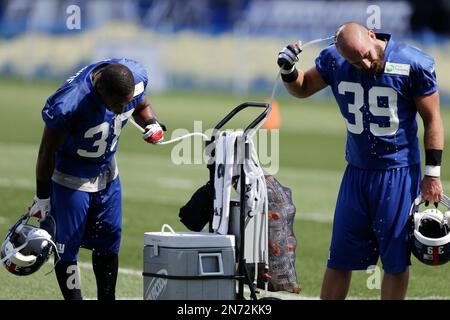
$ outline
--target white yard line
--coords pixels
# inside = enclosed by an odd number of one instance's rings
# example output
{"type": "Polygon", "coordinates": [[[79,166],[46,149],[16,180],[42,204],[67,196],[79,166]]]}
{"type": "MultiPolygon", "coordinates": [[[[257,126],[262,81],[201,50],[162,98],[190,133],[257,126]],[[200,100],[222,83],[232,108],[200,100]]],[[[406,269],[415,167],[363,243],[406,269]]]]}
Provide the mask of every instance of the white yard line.
{"type": "MultiPolygon", "coordinates": [[[[141,297],[116,297],[116,300],[143,300],[143,298],[141,297]]],[[[83,300],[98,300],[97,297],[87,297],[83,296],[83,300]]]]}
{"type": "MultiPolygon", "coordinates": [[[[11,187],[28,190],[32,190],[36,187],[32,180],[22,179],[11,179],[3,177],[0,177],[0,187],[5,187],[9,188],[11,187]]],[[[167,179],[159,178],[158,184],[165,187],[170,188],[187,190],[192,188],[194,184],[192,180],[186,179],[167,178],[167,179]]],[[[324,223],[331,223],[334,217],[328,213],[309,213],[297,212],[295,219],[298,220],[303,220],[324,223]]],[[[148,200],[161,204],[173,204],[174,198],[163,196],[157,193],[150,193],[146,196],[148,200]]],[[[123,193],[124,198],[133,199],[133,194],[124,188],[123,193]]],[[[0,224],[8,222],[0,218],[0,224]]]]}
{"type": "Polygon", "coordinates": [[[191,180],[187,179],[167,178],[159,178],[158,181],[159,185],[163,187],[170,188],[186,190],[191,190],[194,186],[194,182],[191,180]]]}
{"type": "MultiPolygon", "coordinates": [[[[123,268],[119,268],[119,273],[122,274],[142,277],[142,271],[131,269],[123,268]]],[[[91,263],[83,262],[78,262],[79,267],[84,269],[88,269],[92,270],[92,265],[91,263]]]]}
{"type": "MultiPolygon", "coordinates": [[[[287,292],[268,292],[268,297],[275,297],[284,300],[319,300],[319,296],[306,296],[299,294],[295,294],[287,292]]],[[[407,298],[407,300],[449,300],[450,297],[442,296],[426,296],[424,297],[415,297],[407,298]]],[[[119,273],[133,276],[142,277],[142,271],[137,270],[133,269],[123,268],[119,268],[119,273]]],[[[92,266],[90,263],[82,262],[77,262],[80,268],[92,270],[92,266]]],[[[142,300],[142,297],[117,297],[118,300],[142,300]]],[[[348,296],[347,300],[378,300],[375,298],[349,297],[348,296]]],[[[244,290],[247,296],[251,293],[247,287],[244,290]]],[[[263,298],[263,290],[260,290],[261,294],[260,293],[259,298],[263,298]]],[[[89,299],[96,300],[96,298],[88,298],[89,299]]]]}
{"type": "Polygon", "coordinates": [[[295,216],[295,220],[300,220],[317,222],[324,223],[331,223],[333,220],[333,214],[327,213],[323,213],[317,212],[313,213],[307,212],[297,212],[295,216]]]}
{"type": "Polygon", "coordinates": [[[0,177],[0,187],[14,187],[22,189],[27,189],[34,188],[35,185],[31,179],[13,179],[2,177],[0,177]]]}

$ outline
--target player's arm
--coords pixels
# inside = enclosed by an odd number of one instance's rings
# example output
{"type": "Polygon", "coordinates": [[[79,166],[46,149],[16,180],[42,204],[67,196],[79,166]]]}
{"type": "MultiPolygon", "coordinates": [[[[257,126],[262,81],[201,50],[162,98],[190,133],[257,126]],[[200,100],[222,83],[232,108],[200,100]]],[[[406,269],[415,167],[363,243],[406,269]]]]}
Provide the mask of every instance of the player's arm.
{"type": "Polygon", "coordinates": [[[138,124],[142,127],[145,128],[145,132],[142,138],[149,143],[153,144],[163,139],[164,132],[166,127],[157,121],[157,117],[150,104],[146,95],[135,108],[135,110],[133,113],[133,117],[138,124]]]}
{"type": "Polygon", "coordinates": [[[298,98],[304,98],[308,97],[325,88],[327,85],[322,78],[322,77],[315,67],[304,72],[301,70],[297,70],[298,76],[296,80],[292,82],[283,81],[284,85],[289,93],[294,96],[298,98]]]}
{"type": "Polygon", "coordinates": [[[152,108],[148,100],[147,96],[145,96],[135,108],[135,111],[133,112],[133,116],[135,120],[140,126],[144,127],[149,124],[155,123],[157,118],[155,113],[152,108]]]}
{"type": "Polygon", "coordinates": [[[295,64],[298,60],[298,56],[301,51],[300,47],[296,44],[292,45],[289,45],[279,52],[277,63],[281,70],[281,76],[284,84],[288,92],[292,95],[298,98],[305,98],[310,96],[326,87],[327,85],[318,71],[315,67],[310,69],[305,72],[301,70],[296,69],[295,64]]]}
{"type": "Polygon", "coordinates": [[[60,133],[45,126],[42,136],[37,159],[36,168],[36,195],[31,206],[29,211],[30,215],[35,216],[40,219],[44,218],[49,214],[50,210],[51,183],[51,179],[54,169],[54,158],[57,150],[64,142],[67,136],[67,133],[60,133]]]}
{"type": "Polygon", "coordinates": [[[425,201],[434,202],[438,202],[443,194],[440,176],[440,168],[442,155],[444,144],[444,132],[443,123],[440,112],[439,93],[437,91],[431,94],[415,98],[415,104],[424,124],[424,136],[425,158],[425,171],[421,186],[422,196],[425,201]]]}

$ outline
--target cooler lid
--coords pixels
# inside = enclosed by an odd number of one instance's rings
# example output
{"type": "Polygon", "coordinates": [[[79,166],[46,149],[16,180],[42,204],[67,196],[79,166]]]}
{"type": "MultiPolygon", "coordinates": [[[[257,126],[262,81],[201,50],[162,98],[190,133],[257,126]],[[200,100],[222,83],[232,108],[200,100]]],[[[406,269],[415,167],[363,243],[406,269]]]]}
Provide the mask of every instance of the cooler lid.
{"type": "Polygon", "coordinates": [[[144,245],[147,246],[156,244],[161,247],[178,248],[201,248],[234,247],[235,243],[234,235],[224,235],[201,232],[178,232],[174,233],[170,232],[146,232],[144,235],[144,245]]]}

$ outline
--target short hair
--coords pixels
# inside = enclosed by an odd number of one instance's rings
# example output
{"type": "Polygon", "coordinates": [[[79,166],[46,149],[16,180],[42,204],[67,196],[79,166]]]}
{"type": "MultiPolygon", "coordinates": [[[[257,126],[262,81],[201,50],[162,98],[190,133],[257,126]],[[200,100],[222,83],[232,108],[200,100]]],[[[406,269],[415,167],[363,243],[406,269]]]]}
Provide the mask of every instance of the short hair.
{"type": "Polygon", "coordinates": [[[129,68],[124,65],[116,63],[107,65],[101,72],[99,83],[104,91],[104,93],[112,96],[121,97],[126,97],[134,92],[135,86],[134,81],[134,77],[132,73],[129,68]]]}

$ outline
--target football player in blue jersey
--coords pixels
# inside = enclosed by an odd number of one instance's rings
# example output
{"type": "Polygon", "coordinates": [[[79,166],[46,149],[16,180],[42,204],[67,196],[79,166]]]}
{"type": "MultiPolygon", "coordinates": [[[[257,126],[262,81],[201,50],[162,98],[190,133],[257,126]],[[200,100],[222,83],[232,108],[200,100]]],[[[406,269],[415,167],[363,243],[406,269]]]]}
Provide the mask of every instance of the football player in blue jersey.
{"type": "Polygon", "coordinates": [[[375,33],[356,23],[351,22],[344,25],[337,31],[334,43],[323,50],[317,58],[314,67],[306,71],[297,70],[295,64],[302,47],[297,44],[288,46],[279,53],[277,62],[280,67],[284,84],[289,93],[298,98],[306,98],[330,85],[347,127],[346,159],[348,163],[342,181],[336,205],[329,256],[321,290],[321,299],[345,299],[350,285],[352,270],[364,270],[381,259],[384,271],[381,292],[381,299],[403,299],[406,294],[409,276],[410,254],[407,232],[408,212],[413,200],[421,193],[424,200],[433,203],[439,201],[443,193],[440,178],[440,167],[444,141],[434,60],[417,48],[395,41],[390,34],[375,33]],[[421,169],[421,156],[417,134],[417,113],[422,117],[424,125],[425,168],[423,179],[421,169]]]}
{"type": "Polygon", "coordinates": [[[68,79],[47,101],[42,111],[42,116],[45,124],[36,165],[36,195],[29,212],[40,219],[42,227],[51,232],[55,238],[60,258],[55,267],[55,272],[63,297],[68,300],[82,299],[77,262],[77,257],[80,246],[92,250],[92,262],[97,284],[98,299],[115,300],[115,290],[118,268],[118,255],[121,237],[122,214],[121,209],[121,189],[118,170],[114,157],[122,128],[131,116],[145,129],[144,140],[152,144],[163,139],[163,129],[158,122],[146,96],[148,80],[147,72],[140,63],[125,58],[105,60],[89,65],[80,70],[76,75],[68,79]]]}

